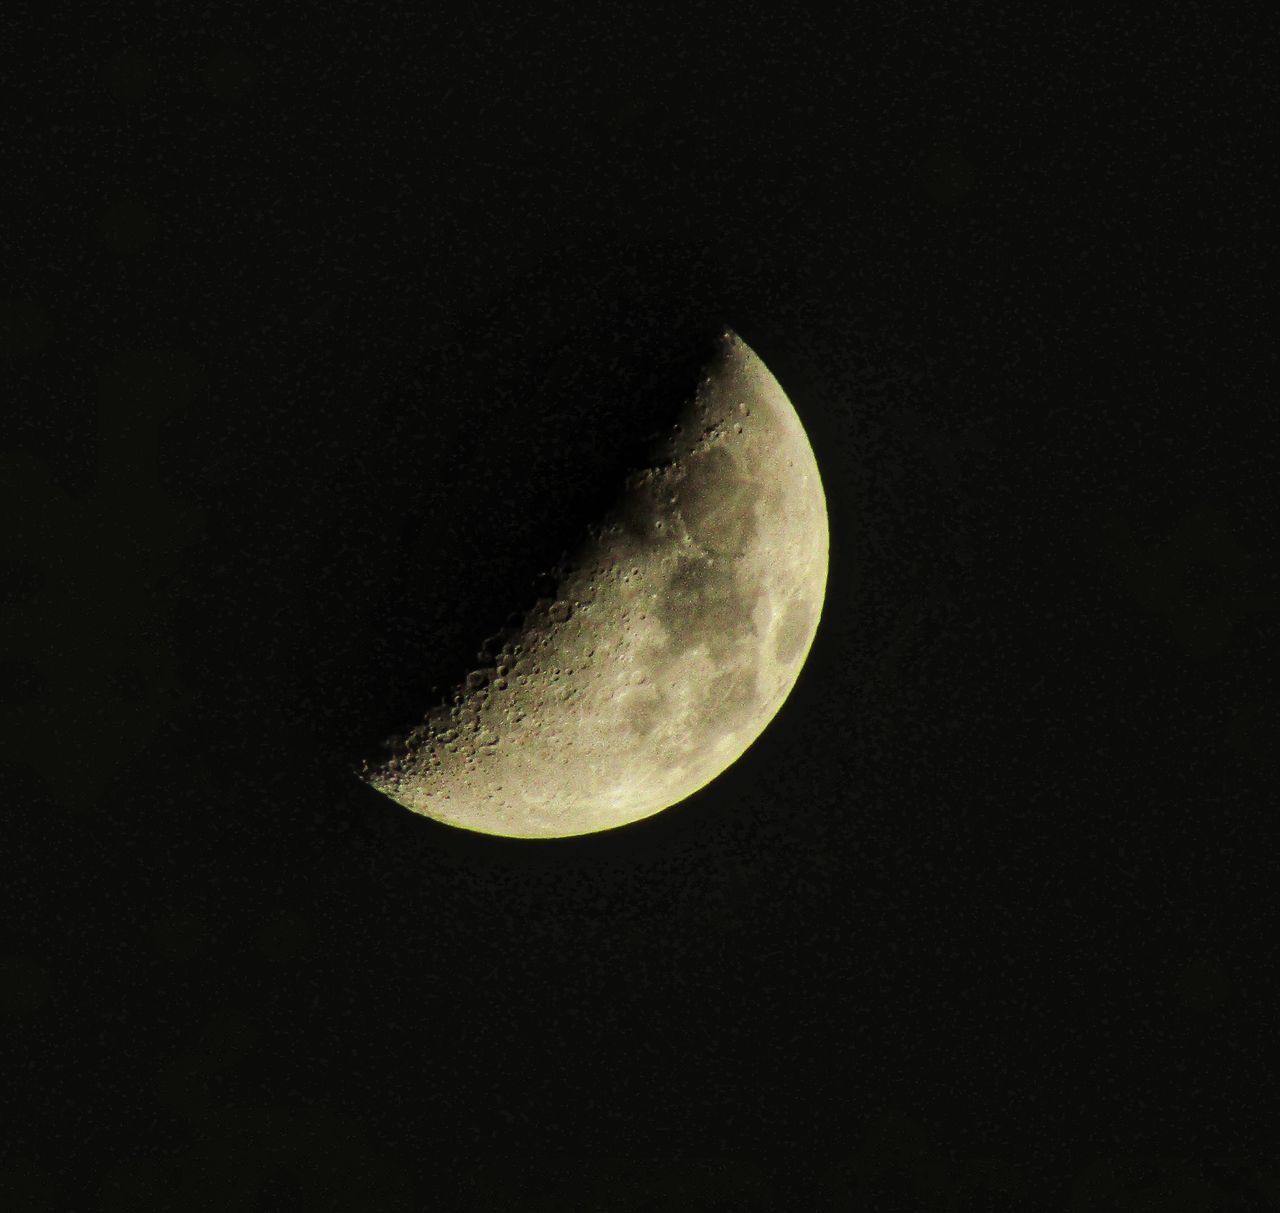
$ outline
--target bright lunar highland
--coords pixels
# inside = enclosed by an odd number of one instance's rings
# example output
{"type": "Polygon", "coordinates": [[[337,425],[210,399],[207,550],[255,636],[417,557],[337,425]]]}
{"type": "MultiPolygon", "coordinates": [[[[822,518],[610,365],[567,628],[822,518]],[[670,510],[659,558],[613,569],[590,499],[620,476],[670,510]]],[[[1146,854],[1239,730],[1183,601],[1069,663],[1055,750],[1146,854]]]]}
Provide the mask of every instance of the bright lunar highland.
{"type": "Polygon", "coordinates": [[[689,797],[734,763],[765,729],[795,685],[817,630],[827,579],[828,525],[818,467],[800,419],[773,375],[737,335],[726,330],[684,413],[644,467],[629,476],[615,505],[556,572],[557,595],[539,601],[445,704],[427,713],[421,725],[390,743],[387,756],[360,773],[375,788],[414,811],[474,832],[530,838],[564,837],[606,830],[648,817],[689,797]]]}

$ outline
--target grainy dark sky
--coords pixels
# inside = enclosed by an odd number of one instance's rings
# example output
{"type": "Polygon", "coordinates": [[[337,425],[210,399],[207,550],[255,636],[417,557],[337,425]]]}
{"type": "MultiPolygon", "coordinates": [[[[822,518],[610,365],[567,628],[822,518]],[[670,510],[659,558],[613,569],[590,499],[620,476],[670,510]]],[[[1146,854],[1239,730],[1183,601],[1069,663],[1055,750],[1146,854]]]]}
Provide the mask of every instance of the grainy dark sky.
{"type": "Polygon", "coordinates": [[[629,13],[386,5],[170,7],[126,30],[108,12],[56,26],[14,21],[24,71],[8,74],[3,357],[0,709],[7,1097],[4,1180],[25,1209],[1263,1209],[1280,1200],[1272,1045],[1277,577],[1273,158],[1260,129],[1276,102],[1274,30],[1233,28],[1202,6],[1102,20],[1008,6],[818,17],[684,4],[629,13]],[[824,620],[800,684],[772,728],[727,775],[675,810],[609,835],[541,845],[481,838],[411,817],[350,777],[360,748],[456,674],[593,509],[683,389],[707,324],[736,327],[784,384],[809,430],[828,492],[833,554],[824,620]]]}

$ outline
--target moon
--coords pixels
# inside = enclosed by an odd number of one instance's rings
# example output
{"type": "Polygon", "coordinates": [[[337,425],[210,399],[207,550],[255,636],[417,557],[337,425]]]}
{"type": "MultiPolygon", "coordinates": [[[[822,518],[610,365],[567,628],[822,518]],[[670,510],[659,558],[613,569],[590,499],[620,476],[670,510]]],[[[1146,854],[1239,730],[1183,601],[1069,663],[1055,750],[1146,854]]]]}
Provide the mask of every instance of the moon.
{"type": "Polygon", "coordinates": [[[358,773],[371,786],[412,811],[470,831],[522,838],[568,837],[607,830],[647,818],[691,796],[735,762],[764,731],[794,687],[818,628],[827,579],[828,529],[824,495],[814,455],[800,419],[778,382],[743,340],[726,328],[673,430],[655,445],[650,464],[629,474],[615,505],[555,572],[555,597],[541,598],[452,696],[358,773]]]}

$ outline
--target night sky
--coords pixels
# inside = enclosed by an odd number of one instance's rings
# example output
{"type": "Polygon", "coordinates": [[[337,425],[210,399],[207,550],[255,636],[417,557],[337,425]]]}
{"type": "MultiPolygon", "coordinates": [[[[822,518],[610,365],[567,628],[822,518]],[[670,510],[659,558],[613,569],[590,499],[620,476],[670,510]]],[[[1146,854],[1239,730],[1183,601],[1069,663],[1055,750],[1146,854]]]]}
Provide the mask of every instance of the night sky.
{"type": "Polygon", "coordinates": [[[14,1210],[670,1210],[1250,1210],[1280,1207],[1276,1023],[1277,530],[1274,155],[1261,130],[1277,103],[1275,30],[1233,28],[1204,5],[1105,20],[1003,4],[927,15],[896,5],[829,18],[705,4],[564,10],[398,4],[171,6],[127,29],[112,11],[60,23],[11,22],[22,71],[4,73],[7,219],[0,310],[0,884],[5,1126],[0,1177],[14,1210]],[[466,671],[482,641],[542,590],[539,580],[691,391],[708,331],[738,331],[778,377],[809,432],[827,492],[832,557],[823,621],[796,689],[764,736],[721,778],[675,809],[609,834],[547,843],[488,838],[412,816],[353,777],[360,755],[466,671]]]}

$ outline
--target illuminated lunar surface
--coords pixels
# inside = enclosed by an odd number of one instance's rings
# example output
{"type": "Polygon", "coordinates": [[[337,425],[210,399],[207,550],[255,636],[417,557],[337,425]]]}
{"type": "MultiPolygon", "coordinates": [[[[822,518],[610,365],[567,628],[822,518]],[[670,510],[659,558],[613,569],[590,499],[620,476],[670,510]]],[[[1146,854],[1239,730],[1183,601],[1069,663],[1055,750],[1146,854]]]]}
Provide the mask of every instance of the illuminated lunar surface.
{"type": "Polygon", "coordinates": [[[818,626],[827,577],[828,526],[819,472],[802,424],[776,379],[738,336],[726,330],[679,423],[655,451],[650,466],[629,476],[617,503],[560,571],[556,598],[539,600],[490,661],[470,674],[449,703],[429,712],[420,727],[390,743],[388,757],[360,772],[373,787],[415,812],[473,831],[526,838],[564,837],[605,830],[646,818],[690,796],[732,765],[764,730],[792,690],[818,626]]]}

